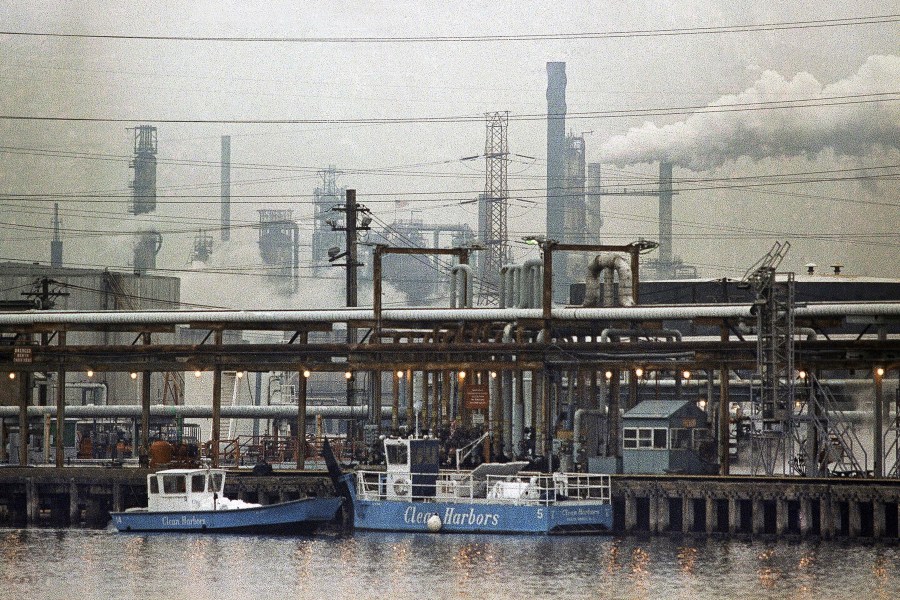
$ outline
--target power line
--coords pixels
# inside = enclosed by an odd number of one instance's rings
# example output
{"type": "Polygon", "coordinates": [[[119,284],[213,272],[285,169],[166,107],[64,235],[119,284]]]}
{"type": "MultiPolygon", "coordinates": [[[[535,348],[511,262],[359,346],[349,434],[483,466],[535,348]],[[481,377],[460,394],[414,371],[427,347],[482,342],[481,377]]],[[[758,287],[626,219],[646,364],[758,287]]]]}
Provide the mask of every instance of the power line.
{"type": "MultiPolygon", "coordinates": [[[[344,124],[387,125],[396,124],[427,124],[483,122],[483,115],[404,117],[336,118],[225,119],[165,118],[49,116],[43,115],[16,115],[2,114],[0,120],[43,122],[122,123],[131,124],[140,122],[168,124],[218,124],[241,125],[344,124]]],[[[565,119],[597,119],[678,115],[789,109],[889,102],[900,100],[900,91],[872,93],[756,102],[735,103],[726,105],[696,105],[580,112],[570,112],[565,115],[565,119]]],[[[542,121],[548,119],[545,113],[526,113],[517,115],[510,113],[509,121],[542,121]]]]}
{"type": "Polygon", "coordinates": [[[0,35],[26,37],[45,37],[70,39],[121,40],[182,42],[262,43],[347,44],[374,43],[378,44],[393,43],[438,43],[459,42],[463,43],[543,41],[556,40],[585,40],[723,34],[856,26],[891,23],[900,21],[900,15],[890,14],[855,17],[797,21],[789,21],[704,27],[648,29],[593,32],[531,34],[517,34],[426,36],[337,36],[331,37],[319,36],[297,37],[207,36],[183,36],[104,34],[16,31],[0,31],[0,35]]]}

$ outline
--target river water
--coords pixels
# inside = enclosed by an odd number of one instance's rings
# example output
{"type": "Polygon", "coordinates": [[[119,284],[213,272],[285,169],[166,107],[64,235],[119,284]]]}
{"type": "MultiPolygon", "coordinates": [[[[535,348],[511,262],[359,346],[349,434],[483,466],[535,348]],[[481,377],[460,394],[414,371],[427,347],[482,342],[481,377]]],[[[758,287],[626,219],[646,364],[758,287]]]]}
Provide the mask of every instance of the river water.
{"type": "Polygon", "coordinates": [[[206,599],[273,598],[348,599],[491,598],[524,600],[534,598],[740,598],[840,598],[891,599],[900,594],[900,547],[819,542],[771,542],[684,538],[547,537],[358,533],[346,536],[327,535],[305,538],[221,535],[163,534],[124,534],[97,530],[0,529],[0,599],[206,599]]]}

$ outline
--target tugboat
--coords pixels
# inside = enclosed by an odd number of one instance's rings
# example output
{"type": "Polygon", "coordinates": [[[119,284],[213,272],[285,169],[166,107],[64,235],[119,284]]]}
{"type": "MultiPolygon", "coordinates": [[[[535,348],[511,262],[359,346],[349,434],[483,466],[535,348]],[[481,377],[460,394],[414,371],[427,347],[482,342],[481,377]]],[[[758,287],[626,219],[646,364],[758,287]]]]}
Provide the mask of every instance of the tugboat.
{"type": "Polygon", "coordinates": [[[148,508],[134,508],[111,514],[113,526],[120,532],[222,532],[284,534],[310,534],[319,526],[334,519],[343,501],[341,497],[319,498],[308,498],[265,506],[229,499],[224,496],[225,470],[203,468],[199,469],[175,469],[163,470],[147,475],[148,508]]]}
{"type": "Polygon", "coordinates": [[[354,528],[365,530],[419,532],[553,534],[605,533],[611,531],[613,519],[609,475],[572,473],[543,474],[523,471],[527,462],[484,463],[472,470],[440,470],[439,465],[439,440],[425,438],[386,438],[384,447],[387,466],[385,471],[356,471],[355,475],[344,475],[345,491],[352,503],[354,528]]]}

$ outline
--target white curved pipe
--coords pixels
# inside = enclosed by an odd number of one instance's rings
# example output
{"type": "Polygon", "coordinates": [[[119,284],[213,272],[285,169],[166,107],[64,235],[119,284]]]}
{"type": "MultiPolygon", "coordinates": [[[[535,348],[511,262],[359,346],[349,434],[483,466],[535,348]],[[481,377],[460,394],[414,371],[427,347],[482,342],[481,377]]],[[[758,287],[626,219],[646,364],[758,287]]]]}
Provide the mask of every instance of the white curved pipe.
{"type": "Polygon", "coordinates": [[[471,307],[473,304],[473,284],[472,271],[470,265],[458,264],[451,267],[451,304],[452,308],[471,307]],[[455,283],[459,277],[459,284],[455,283]]]}
{"type": "Polygon", "coordinates": [[[613,298],[613,271],[619,276],[619,305],[629,307],[635,304],[632,292],[632,276],[630,263],[625,254],[609,252],[601,252],[588,264],[588,273],[586,279],[586,291],[584,306],[598,306],[600,302],[599,293],[601,275],[604,281],[604,295],[603,302],[605,306],[611,306],[613,298]]]}
{"type": "Polygon", "coordinates": [[[669,341],[682,341],[682,335],[680,331],[669,329],[624,329],[608,328],[601,331],[600,341],[603,343],[608,343],[611,336],[648,337],[664,337],[669,341]]]}

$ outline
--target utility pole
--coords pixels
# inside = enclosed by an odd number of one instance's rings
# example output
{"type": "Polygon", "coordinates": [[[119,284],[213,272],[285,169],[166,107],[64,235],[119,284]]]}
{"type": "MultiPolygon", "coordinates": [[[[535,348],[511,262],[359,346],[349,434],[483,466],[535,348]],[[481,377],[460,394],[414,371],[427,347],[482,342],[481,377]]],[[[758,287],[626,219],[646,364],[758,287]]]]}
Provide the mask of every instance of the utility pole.
{"type": "MultiPolygon", "coordinates": [[[[340,252],[340,248],[335,247],[328,250],[329,260],[333,266],[342,266],[346,268],[346,306],[350,308],[358,306],[357,285],[357,268],[363,265],[358,260],[357,238],[358,232],[370,229],[371,218],[369,209],[363,205],[356,204],[356,189],[346,189],[346,204],[333,207],[333,211],[346,213],[344,226],[340,226],[332,219],[325,221],[331,225],[333,231],[345,231],[345,252],[340,252]],[[344,263],[337,264],[333,262],[341,258],[347,258],[344,263]],[[358,221],[358,212],[365,215],[358,221]]],[[[354,390],[354,383],[352,375],[347,379],[347,406],[355,405],[354,390]]],[[[349,347],[356,342],[356,329],[348,326],[347,333],[348,355],[348,363],[350,362],[349,347]]],[[[351,431],[349,432],[351,439],[356,439],[351,420],[351,431]]]]}

